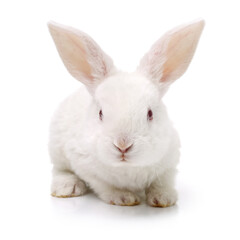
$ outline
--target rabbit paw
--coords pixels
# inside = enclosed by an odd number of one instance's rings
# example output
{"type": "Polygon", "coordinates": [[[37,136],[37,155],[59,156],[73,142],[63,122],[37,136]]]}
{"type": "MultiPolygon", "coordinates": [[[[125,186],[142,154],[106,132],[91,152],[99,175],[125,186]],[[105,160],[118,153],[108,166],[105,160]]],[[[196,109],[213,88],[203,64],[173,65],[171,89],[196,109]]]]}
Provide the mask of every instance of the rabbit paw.
{"type": "Polygon", "coordinates": [[[56,181],[52,183],[52,187],[51,191],[52,191],[51,195],[55,197],[62,198],[75,197],[83,195],[87,190],[86,186],[84,182],[78,179],[69,179],[66,181],[56,181]]]}
{"type": "Polygon", "coordinates": [[[103,196],[100,197],[106,202],[113,205],[128,206],[132,206],[140,204],[140,198],[132,192],[124,191],[116,190],[118,191],[111,192],[113,193],[106,194],[103,196]]]}
{"type": "Polygon", "coordinates": [[[154,191],[150,191],[147,195],[147,201],[148,205],[152,206],[153,207],[163,207],[161,208],[169,207],[175,204],[177,200],[177,194],[175,190],[173,189],[174,190],[162,191],[158,192],[154,191]]]}

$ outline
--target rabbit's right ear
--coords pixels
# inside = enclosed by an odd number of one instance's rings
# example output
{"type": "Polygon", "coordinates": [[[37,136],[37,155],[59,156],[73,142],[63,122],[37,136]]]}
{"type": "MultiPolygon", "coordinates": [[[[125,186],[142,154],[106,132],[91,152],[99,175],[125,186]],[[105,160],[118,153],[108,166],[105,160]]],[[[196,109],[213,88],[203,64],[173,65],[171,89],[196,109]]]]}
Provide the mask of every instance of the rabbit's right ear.
{"type": "Polygon", "coordinates": [[[49,30],[52,36],[59,54],[64,64],[73,77],[85,84],[90,93],[93,93],[97,85],[105,78],[114,70],[113,63],[112,59],[102,51],[95,41],[86,34],[82,32],[75,29],[51,22],[48,24],[49,30]]]}

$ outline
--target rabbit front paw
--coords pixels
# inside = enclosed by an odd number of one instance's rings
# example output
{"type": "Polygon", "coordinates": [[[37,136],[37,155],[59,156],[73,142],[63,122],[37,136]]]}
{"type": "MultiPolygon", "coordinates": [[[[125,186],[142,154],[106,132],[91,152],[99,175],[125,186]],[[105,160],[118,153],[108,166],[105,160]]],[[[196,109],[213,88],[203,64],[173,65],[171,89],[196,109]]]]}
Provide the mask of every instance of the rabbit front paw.
{"type": "Polygon", "coordinates": [[[65,178],[62,175],[61,178],[57,178],[52,182],[51,193],[52,191],[51,195],[55,197],[62,198],[75,197],[83,195],[87,190],[87,188],[84,182],[74,176],[65,178]]]}
{"type": "Polygon", "coordinates": [[[177,200],[177,194],[175,190],[173,189],[166,191],[149,191],[147,195],[147,201],[148,205],[152,206],[153,207],[163,207],[161,208],[169,207],[175,204],[177,200]]]}
{"type": "Polygon", "coordinates": [[[140,199],[138,196],[131,192],[127,191],[115,190],[115,191],[105,194],[101,195],[100,197],[106,202],[113,205],[128,206],[132,206],[140,204],[140,199]]]}

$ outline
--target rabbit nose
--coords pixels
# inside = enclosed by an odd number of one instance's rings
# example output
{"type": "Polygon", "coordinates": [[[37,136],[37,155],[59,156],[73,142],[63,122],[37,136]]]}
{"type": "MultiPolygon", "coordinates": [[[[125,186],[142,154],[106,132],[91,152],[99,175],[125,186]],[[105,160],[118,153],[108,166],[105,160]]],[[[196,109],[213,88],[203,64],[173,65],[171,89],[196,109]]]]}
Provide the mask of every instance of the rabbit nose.
{"type": "Polygon", "coordinates": [[[114,144],[115,147],[123,154],[127,152],[132,148],[133,144],[128,145],[127,147],[123,146],[121,146],[121,147],[114,144]]]}
{"type": "Polygon", "coordinates": [[[130,138],[125,136],[120,136],[122,137],[119,137],[113,141],[113,145],[123,154],[127,152],[132,148],[133,144],[133,143],[130,138]]]}

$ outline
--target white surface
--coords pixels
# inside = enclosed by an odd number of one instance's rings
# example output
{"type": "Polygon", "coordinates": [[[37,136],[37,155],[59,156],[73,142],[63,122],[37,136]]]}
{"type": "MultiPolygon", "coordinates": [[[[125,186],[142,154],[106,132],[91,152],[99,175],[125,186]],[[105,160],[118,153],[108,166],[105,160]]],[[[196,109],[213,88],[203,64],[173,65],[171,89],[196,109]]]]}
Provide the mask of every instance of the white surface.
{"type": "Polygon", "coordinates": [[[0,47],[0,112],[1,116],[0,135],[0,157],[1,165],[0,182],[1,196],[0,201],[1,239],[152,239],[239,239],[240,194],[239,190],[240,176],[239,172],[240,166],[240,129],[239,125],[240,85],[239,62],[240,46],[239,21],[240,23],[238,1],[160,1],[101,1],[9,1],[1,2],[0,15],[1,42],[0,47]],[[107,205],[99,200],[92,194],[83,197],[70,199],[56,199],[50,197],[49,192],[51,167],[47,151],[48,126],[52,113],[60,101],[80,85],[66,71],[58,56],[46,27],[46,21],[52,20],[71,25],[85,31],[94,38],[113,59],[118,67],[127,70],[133,70],[142,56],[150,47],[152,43],[166,31],[177,25],[202,16],[207,22],[196,54],[186,74],[172,86],[165,99],[171,117],[180,134],[182,143],[182,154],[177,183],[179,194],[178,206],[166,209],[157,209],[143,205],[132,207],[120,207],[107,205]]]}

